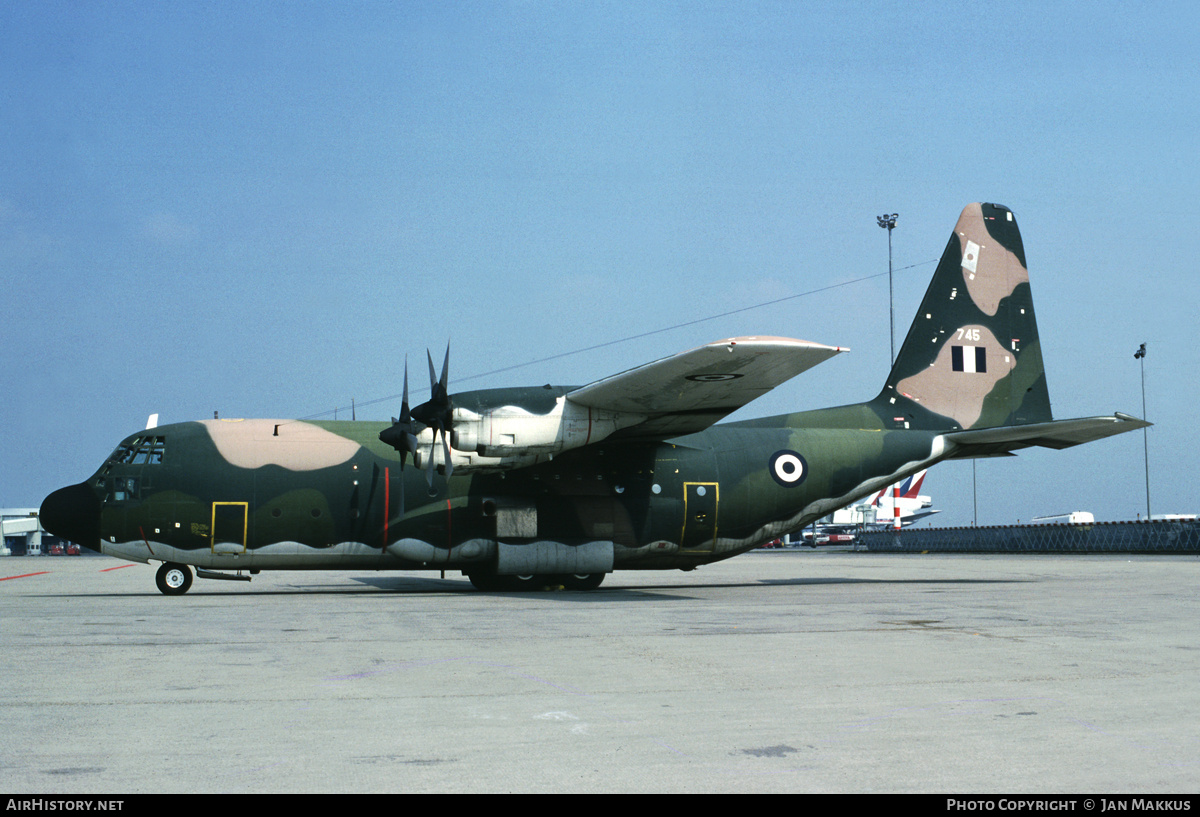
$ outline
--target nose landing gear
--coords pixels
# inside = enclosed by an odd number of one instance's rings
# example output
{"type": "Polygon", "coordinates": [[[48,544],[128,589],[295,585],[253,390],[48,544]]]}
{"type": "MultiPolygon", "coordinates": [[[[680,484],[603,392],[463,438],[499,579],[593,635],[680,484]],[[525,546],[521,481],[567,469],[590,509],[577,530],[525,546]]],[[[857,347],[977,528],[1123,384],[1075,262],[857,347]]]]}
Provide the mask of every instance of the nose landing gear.
{"type": "Polygon", "coordinates": [[[159,589],[164,595],[182,595],[190,589],[193,581],[192,571],[188,566],[169,562],[161,565],[156,574],[156,582],[159,589]]]}

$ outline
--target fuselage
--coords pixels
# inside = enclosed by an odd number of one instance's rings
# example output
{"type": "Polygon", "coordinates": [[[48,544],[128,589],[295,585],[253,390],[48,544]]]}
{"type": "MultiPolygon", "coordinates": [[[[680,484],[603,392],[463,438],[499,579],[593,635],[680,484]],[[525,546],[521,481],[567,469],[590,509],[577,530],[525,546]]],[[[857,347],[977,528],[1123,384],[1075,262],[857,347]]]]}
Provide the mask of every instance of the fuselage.
{"type": "Polygon", "coordinates": [[[564,453],[548,461],[509,471],[456,472],[450,479],[409,466],[402,469],[396,451],[379,441],[381,423],[256,420],[214,420],[163,426],[127,437],[89,481],[69,489],[78,502],[93,494],[98,541],[81,543],[135,561],[161,560],[212,569],[378,568],[383,569],[493,569],[514,558],[550,561],[545,570],[563,569],[562,558],[582,558],[580,570],[688,568],[735,555],[794,530],[906,473],[925,467],[940,454],[935,433],[772,426],[769,421],[723,425],[666,442],[610,442],[564,453]]]}

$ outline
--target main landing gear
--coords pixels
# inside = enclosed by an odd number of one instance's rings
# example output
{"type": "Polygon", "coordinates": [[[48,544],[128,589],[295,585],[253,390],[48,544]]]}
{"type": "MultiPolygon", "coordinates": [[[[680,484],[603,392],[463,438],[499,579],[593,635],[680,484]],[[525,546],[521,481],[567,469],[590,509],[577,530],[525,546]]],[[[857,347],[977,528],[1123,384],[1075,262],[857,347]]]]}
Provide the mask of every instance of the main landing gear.
{"type": "Polygon", "coordinates": [[[182,595],[190,589],[193,581],[192,571],[188,566],[175,563],[162,563],[156,574],[156,582],[159,589],[164,595],[182,595]]]}
{"type": "Polygon", "coordinates": [[[566,589],[584,591],[593,590],[599,587],[607,574],[603,573],[552,575],[528,575],[500,576],[488,573],[472,572],[466,575],[476,589],[484,591],[505,591],[538,590],[548,587],[560,586],[566,589]]]}

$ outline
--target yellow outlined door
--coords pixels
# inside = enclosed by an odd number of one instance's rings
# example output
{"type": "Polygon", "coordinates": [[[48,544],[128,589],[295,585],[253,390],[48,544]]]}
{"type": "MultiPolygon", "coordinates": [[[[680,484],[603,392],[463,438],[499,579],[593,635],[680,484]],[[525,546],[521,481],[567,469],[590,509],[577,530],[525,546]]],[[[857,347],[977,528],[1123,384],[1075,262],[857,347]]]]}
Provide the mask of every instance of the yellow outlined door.
{"type": "Polygon", "coordinates": [[[719,494],[719,484],[714,482],[684,482],[684,517],[680,543],[682,548],[710,552],[714,550],[717,533],[719,494]]]}
{"type": "Polygon", "coordinates": [[[248,502],[213,502],[210,545],[213,552],[230,553],[245,552],[247,533],[248,502]]]}

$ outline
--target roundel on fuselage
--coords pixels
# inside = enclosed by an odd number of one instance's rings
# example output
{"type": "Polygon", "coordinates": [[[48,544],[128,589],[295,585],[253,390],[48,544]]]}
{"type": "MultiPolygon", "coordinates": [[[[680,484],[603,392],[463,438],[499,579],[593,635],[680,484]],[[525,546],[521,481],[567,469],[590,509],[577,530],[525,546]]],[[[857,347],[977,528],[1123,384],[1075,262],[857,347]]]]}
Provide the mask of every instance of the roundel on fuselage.
{"type": "Polygon", "coordinates": [[[789,450],[781,450],[771,456],[769,462],[769,470],[774,480],[782,486],[793,486],[802,483],[808,474],[808,467],[806,461],[799,453],[789,450]]]}

